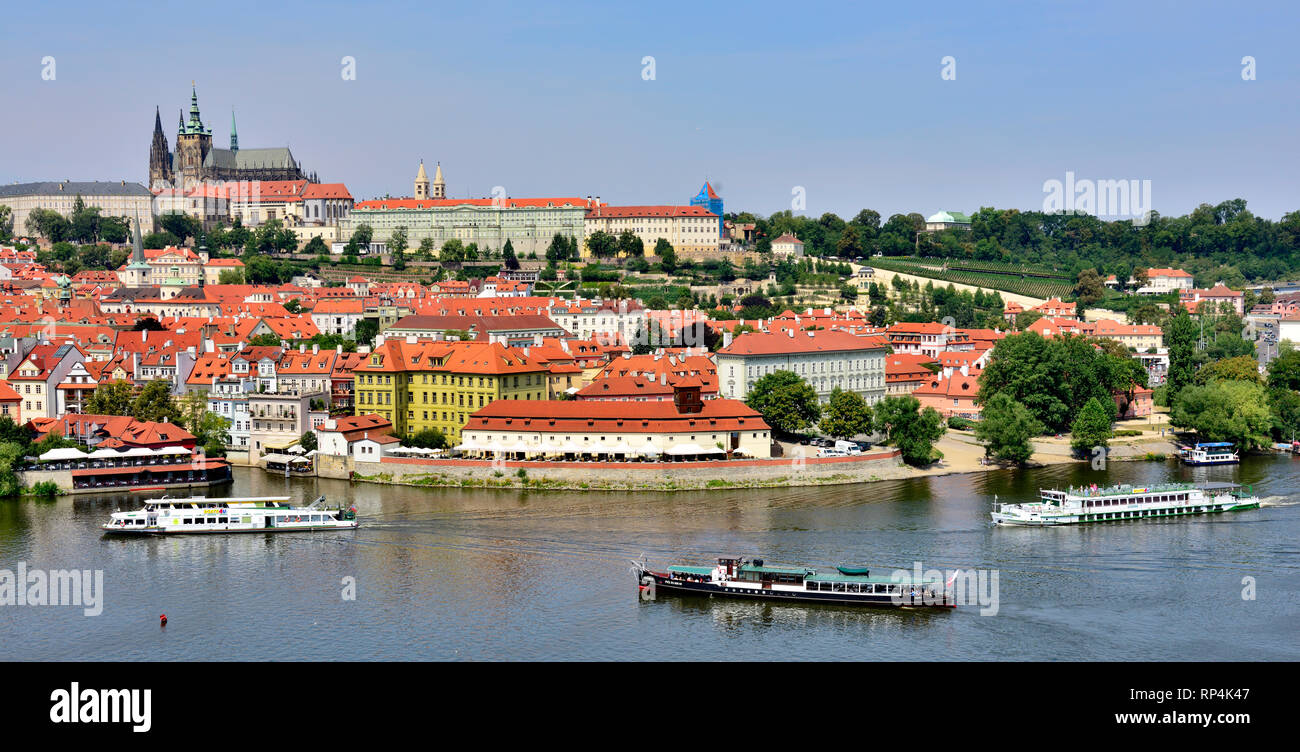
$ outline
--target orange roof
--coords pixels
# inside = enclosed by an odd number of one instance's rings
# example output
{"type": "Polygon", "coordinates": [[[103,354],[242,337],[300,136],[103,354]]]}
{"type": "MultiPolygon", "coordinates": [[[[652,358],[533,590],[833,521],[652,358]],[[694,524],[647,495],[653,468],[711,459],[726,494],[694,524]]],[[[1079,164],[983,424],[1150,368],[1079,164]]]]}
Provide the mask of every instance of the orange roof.
{"type": "Polygon", "coordinates": [[[782,333],[748,332],[738,337],[728,346],[717,352],[728,355],[766,355],[882,349],[887,345],[882,338],[873,336],[862,337],[836,330],[812,330],[804,332],[796,332],[791,336],[782,333]]]}
{"type": "Polygon", "coordinates": [[[575,197],[554,198],[516,199],[512,198],[498,199],[494,198],[472,199],[415,199],[411,198],[393,199],[381,199],[359,202],[354,205],[354,210],[417,209],[426,209],[443,207],[474,206],[512,208],[583,208],[589,206],[586,199],[575,197]]]}

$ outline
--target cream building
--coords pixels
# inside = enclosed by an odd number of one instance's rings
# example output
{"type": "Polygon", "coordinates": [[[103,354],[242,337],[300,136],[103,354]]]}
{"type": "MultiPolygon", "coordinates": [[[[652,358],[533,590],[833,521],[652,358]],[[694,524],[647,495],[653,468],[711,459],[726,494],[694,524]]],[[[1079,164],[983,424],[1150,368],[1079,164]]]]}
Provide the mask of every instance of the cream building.
{"type": "Polygon", "coordinates": [[[860,336],[837,330],[801,330],[788,329],[778,332],[747,332],[716,353],[720,397],[744,401],[757,380],[776,371],[791,371],[813,387],[821,401],[826,402],[835,388],[856,392],[871,404],[878,401],[886,395],[886,340],[877,336],[860,336]]]}
{"type": "MultiPolygon", "coordinates": [[[[668,241],[679,256],[694,256],[701,257],[716,256],[720,250],[720,238],[718,232],[718,216],[700,206],[611,206],[598,204],[587,212],[584,224],[584,240],[599,230],[616,237],[629,230],[640,238],[644,245],[646,255],[652,255],[657,241],[662,238],[668,241]]],[[[580,246],[583,258],[591,257],[585,242],[580,246]]]]}
{"type": "Polygon", "coordinates": [[[145,234],[153,231],[152,193],[142,185],[125,181],[90,181],[84,182],[65,181],[15,184],[0,186],[0,205],[7,205],[12,211],[12,231],[15,236],[27,235],[26,222],[31,210],[39,208],[57,211],[66,217],[71,215],[77,196],[80,195],[86,206],[99,208],[101,216],[119,217],[129,221],[135,215],[143,217],[145,234]]]}

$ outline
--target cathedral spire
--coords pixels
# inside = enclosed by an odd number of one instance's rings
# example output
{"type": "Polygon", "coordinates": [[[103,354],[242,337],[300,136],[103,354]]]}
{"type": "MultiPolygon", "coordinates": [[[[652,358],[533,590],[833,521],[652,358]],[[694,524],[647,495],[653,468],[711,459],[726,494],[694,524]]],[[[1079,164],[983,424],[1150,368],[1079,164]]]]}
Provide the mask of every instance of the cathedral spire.
{"type": "Polygon", "coordinates": [[[156,106],[155,130],[154,128],[155,134],[161,134],[162,130],[160,116],[160,109],[156,106]]]}
{"type": "Polygon", "coordinates": [[[235,121],[235,116],[233,108],[232,109],[230,145],[230,151],[238,151],[238,138],[235,121]]]}
{"type": "Polygon", "coordinates": [[[136,211],[134,218],[133,249],[132,258],[133,264],[144,264],[145,260],[138,211],[136,211]]]}

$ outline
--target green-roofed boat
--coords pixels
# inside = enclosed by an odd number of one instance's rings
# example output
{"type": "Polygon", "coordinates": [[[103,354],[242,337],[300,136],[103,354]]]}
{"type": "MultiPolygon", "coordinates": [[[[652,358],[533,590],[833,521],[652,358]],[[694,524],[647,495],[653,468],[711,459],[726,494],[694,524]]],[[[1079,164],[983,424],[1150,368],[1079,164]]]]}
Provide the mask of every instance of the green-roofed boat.
{"type": "Polygon", "coordinates": [[[884,576],[872,576],[865,566],[843,566],[823,571],[816,568],[770,564],[759,558],[741,557],[718,557],[716,566],[673,565],[664,570],[651,569],[643,562],[634,562],[633,569],[642,592],[743,598],[783,602],[811,602],[841,605],[911,608],[951,608],[956,606],[955,594],[941,579],[916,581],[901,571],[884,576]]]}

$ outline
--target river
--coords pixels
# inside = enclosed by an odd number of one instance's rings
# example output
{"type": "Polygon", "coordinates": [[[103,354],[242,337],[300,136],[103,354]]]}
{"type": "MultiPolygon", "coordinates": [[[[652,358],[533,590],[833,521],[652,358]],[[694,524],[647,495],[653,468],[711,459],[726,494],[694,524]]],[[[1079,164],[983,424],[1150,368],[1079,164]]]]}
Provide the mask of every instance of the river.
{"type": "Polygon", "coordinates": [[[0,660],[615,660],[1015,660],[1019,659],[1300,660],[1300,508],[1296,494],[1300,458],[1252,457],[1239,466],[1191,469],[1168,463],[1112,463],[1106,473],[1078,464],[831,487],[633,494],[426,489],[279,477],[241,468],[224,496],[289,494],[307,502],[319,494],[357,505],[364,526],[349,532],[105,539],[97,527],[112,510],[138,507],[138,498],[88,497],[0,502],[0,568],[104,570],[104,612],[94,617],[73,606],[0,606],[0,660]],[[719,554],[761,555],[769,561],[820,566],[864,562],[880,573],[913,566],[997,570],[998,613],[984,616],[977,605],[943,612],[909,612],[678,598],[640,599],[627,561],[644,553],[652,564],[708,563],[719,554]],[[1151,483],[1170,480],[1233,480],[1251,485],[1267,501],[1262,509],[1218,516],[1043,529],[993,528],[988,523],[992,501],[1031,500],[1039,487],[1111,482],[1151,483]],[[1246,577],[1254,578],[1255,597],[1243,597],[1246,577]]]}

